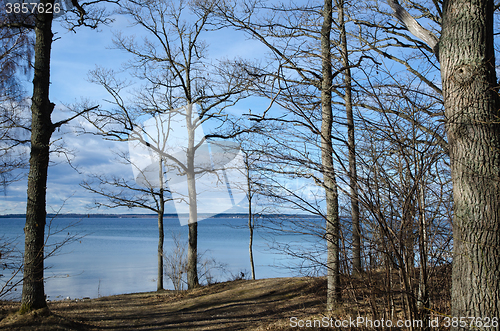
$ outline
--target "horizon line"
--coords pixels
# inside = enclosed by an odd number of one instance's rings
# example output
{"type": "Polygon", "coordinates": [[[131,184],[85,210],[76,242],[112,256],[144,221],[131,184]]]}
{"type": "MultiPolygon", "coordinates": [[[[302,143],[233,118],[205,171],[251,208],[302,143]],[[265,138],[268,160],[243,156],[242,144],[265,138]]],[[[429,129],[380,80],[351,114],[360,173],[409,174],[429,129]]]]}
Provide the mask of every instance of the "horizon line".
{"type": "MultiPolygon", "coordinates": [[[[59,213],[61,214],[53,213],[47,213],[46,218],[96,218],[102,217],[113,218],[144,218],[157,217],[158,215],[154,213],[127,213],[123,214],[115,213],[59,213]]],[[[271,216],[294,217],[308,217],[321,218],[321,215],[307,214],[272,213],[264,214],[257,215],[267,217],[271,216]]],[[[248,213],[221,213],[207,218],[233,217],[238,218],[248,217],[248,213]]],[[[25,218],[27,214],[5,214],[0,216],[0,218],[25,218]]],[[[166,213],[162,216],[169,218],[187,217],[189,214],[166,213]]],[[[198,213],[202,217],[205,213],[198,213]]]]}

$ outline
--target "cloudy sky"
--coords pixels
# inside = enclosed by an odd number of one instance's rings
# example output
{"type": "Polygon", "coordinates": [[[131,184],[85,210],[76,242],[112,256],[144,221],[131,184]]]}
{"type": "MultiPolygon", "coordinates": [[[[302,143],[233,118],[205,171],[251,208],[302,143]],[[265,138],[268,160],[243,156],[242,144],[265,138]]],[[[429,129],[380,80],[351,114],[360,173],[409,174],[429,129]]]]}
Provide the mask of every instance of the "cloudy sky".
{"type": "MultiPolygon", "coordinates": [[[[83,99],[88,99],[103,106],[108,96],[103,88],[88,81],[88,73],[97,66],[114,69],[120,69],[122,64],[128,59],[124,53],[118,50],[111,49],[113,32],[135,33],[125,17],[115,17],[115,22],[108,27],[104,26],[98,31],[82,28],[76,33],[65,31],[57,21],[54,25],[57,40],[53,44],[52,53],[50,99],[57,105],[53,118],[53,122],[65,118],[64,105],[73,104],[83,99]]],[[[66,148],[72,151],[73,156],[72,163],[77,170],[69,166],[64,156],[55,154],[51,155],[51,159],[54,163],[49,170],[47,190],[47,212],[78,213],[142,213],[148,211],[123,209],[103,210],[90,209],[96,196],[91,194],[80,187],[80,183],[93,173],[118,175],[132,178],[132,170],[130,166],[121,164],[116,161],[115,151],[127,151],[127,144],[107,141],[92,135],[76,135],[74,126],[80,124],[76,121],[55,134],[54,139],[61,138],[66,148]]],[[[266,50],[257,42],[250,41],[240,33],[224,30],[207,33],[205,39],[209,47],[209,57],[213,59],[241,57],[259,58],[266,50]]],[[[26,206],[26,180],[22,180],[8,187],[4,196],[0,197],[0,214],[24,214],[26,206]]],[[[249,108],[255,107],[255,103],[250,105],[247,100],[230,111],[237,113],[247,112],[249,108]]],[[[26,90],[31,94],[30,77],[23,77],[26,81],[26,90]]],[[[230,212],[245,212],[246,208],[242,205],[230,212]]],[[[169,206],[166,212],[174,212],[173,204],[169,206]]]]}

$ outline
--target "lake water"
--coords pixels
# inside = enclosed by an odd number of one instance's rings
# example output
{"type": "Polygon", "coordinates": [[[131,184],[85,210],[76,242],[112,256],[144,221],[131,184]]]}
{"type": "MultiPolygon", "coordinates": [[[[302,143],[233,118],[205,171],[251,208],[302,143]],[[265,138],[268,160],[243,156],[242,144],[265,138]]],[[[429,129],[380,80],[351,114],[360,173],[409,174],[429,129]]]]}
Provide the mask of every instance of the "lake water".
{"type": "MultiPolygon", "coordinates": [[[[45,272],[46,284],[45,290],[49,300],[56,300],[68,297],[73,298],[94,297],[126,293],[152,291],[156,290],[158,229],[156,218],[86,218],[80,219],[58,218],[52,221],[49,244],[61,242],[69,235],[82,236],[78,240],[64,245],[56,255],[48,258],[45,263],[47,268],[45,272]]],[[[223,281],[243,271],[246,275],[250,276],[250,268],[248,248],[249,232],[246,226],[247,220],[243,218],[213,218],[198,222],[198,251],[206,258],[212,258],[225,265],[225,272],[214,271],[215,278],[219,281],[223,281]]],[[[257,278],[283,277],[297,275],[292,271],[280,266],[294,263],[292,258],[269,250],[269,243],[257,228],[254,234],[254,259],[257,278]]],[[[23,230],[25,219],[19,218],[0,218],[0,237],[7,239],[17,238],[18,247],[24,247],[24,237],[23,230]]],[[[165,218],[165,242],[164,249],[166,253],[173,248],[172,234],[179,234],[182,243],[187,243],[188,226],[181,226],[176,218],[165,218]]],[[[173,289],[171,282],[165,278],[165,288],[173,289]]],[[[0,281],[5,280],[7,270],[1,271],[4,275],[0,281]]],[[[19,297],[21,288],[13,295],[19,297]]]]}

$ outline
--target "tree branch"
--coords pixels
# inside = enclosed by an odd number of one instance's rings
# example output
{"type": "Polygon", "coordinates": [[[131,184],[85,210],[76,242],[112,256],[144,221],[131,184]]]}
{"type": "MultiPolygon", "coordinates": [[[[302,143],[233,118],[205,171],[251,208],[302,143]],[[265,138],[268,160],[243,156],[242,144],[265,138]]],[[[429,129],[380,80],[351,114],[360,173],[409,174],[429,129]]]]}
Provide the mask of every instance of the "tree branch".
{"type": "Polygon", "coordinates": [[[392,9],[394,13],[394,17],[400,21],[408,30],[411,33],[416,37],[428,44],[432,49],[439,62],[439,38],[435,36],[432,32],[428,30],[423,27],[399,4],[398,0],[387,0],[387,2],[392,9]]]}
{"type": "Polygon", "coordinates": [[[73,116],[64,120],[62,120],[53,124],[52,126],[52,130],[54,130],[62,125],[67,123],[85,113],[96,109],[100,106],[98,105],[93,107],[82,110],[84,111],[79,112],[73,116]]]}

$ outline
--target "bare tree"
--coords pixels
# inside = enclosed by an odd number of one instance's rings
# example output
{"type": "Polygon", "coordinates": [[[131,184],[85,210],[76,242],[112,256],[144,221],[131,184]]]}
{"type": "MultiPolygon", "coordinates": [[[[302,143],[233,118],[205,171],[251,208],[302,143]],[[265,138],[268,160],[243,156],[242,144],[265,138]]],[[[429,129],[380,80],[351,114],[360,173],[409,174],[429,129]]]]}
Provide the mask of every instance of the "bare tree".
{"type": "Polygon", "coordinates": [[[500,126],[498,118],[499,99],[498,101],[493,25],[494,2],[489,0],[470,3],[463,1],[444,1],[442,9],[442,24],[441,35],[438,39],[433,33],[423,27],[396,1],[389,2],[397,18],[412,34],[420,36],[434,52],[440,63],[448,142],[453,186],[454,208],[453,236],[454,254],[452,280],[452,316],[472,316],[486,318],[499,315],[498,303],[500,294],[498,283],[499,258],[498,249],[500,245],[498,241],[500,229],[498,220],[500,211],[499,201],[495,197],[499,195],[498,172],[500,168],[498,154],[500,146],[500,126]]]}
{"type": "Polygon", "coordinates": [[[253,243],[255,223],[255,215],[253,211],[253,207],[252,203],[254,200],[255,190],[253,190],[251,172],[251,165],[249,155],[245,153],[245,159],[244,161],[246,170],[248,191],[247,195],[248,207],[248,218],[249,240],[249,255],[251,270],[252,280],[255,280],[255,268],[253,254],[253,243]]]}
{"type": "Polygon", "coordinates": [[[322,168],[324,185],[326,193],[327,216],[326,223],[326,237],[328,250],[327,257],[327,280],[328,284],[327,305],[327,310],[333,310],[339,303],[341,294],[340,283],[340,220],[338,200],[338,190],[332,155],[333,155],[332,136],[333,117],[332,110],[332,95],[331,86],[333,85],[331,53],[331,39],[330,35],[332,27],[333,17],[333,2],[330,0],[325,0],[323,10],[323,22],[321,30],[321,57],[322,61],[321,100],[322,121],[321,124],[321,140],[322,168]]]}
{"type": "Polygon", "coordinates": [[[346,4],[344,0],[339,0],[335,2],[337,9],[338,21],[337,23],[340,34],[339,47],[341,62],[344,69],[343,75],[344,77],[344,100],[346,113],[347,137],[349,168],[348,174],[350,190],[352,229],[352,264],[354,273],[362,273],[363,269],[362,263],[360,217],[358,190],[357,168],[356,159],[356,149],[355,128],[353,112],[354,105],[352,94],[352,76],[349,59],[350,48],[348,43],[345,13],[346,11],[346,4]]]}
{"type": "MultiPolygon", "coordinates": [[[[29,73],[30,65],[32,58],[32,39],[28,29],[22,27],[16,28],[11,28],[4,26],[0,29],[0,151],[0,173],[1,187],[0,191],[5,190],[8,184],[22,177],[18,169],[27,167],[27,159],[23,152],[21,146],[26,145],[29,140],[27,136],[29,132],[29,121],[26,120],[25,115],[28,107],[24,99],[26,94],[21,85],[19,79],[19,75],[29,73]]],[[[4,25],[12,18],[4,10],[0,15],[0,24],[4,25]]]]}
{"type": "Polygon", "coordinates": [[[431,276],[437,272],[439,267],[450,265],[449,252],[451,245],[451,196],[449,172],[447,168],[447,156],[435,142],[433,136],[419,129],[418,125],[410,123],[428,123],[429,118],[420,111],[421,101],[412,105],[415,96],[409,98],[405,109],[395,95],[413,94],[401,88],[393,95],[376,95],[382,108],[396,107],[414,120],[409,122],[401,121],[398,115],[391,114],[388,110],[385,115],[370,114],[360,126],[363,130],[358,148],[360,152],[358,156],[360,172],[360,202],[365,212],[364,221],[365,241],[368,245],[369,263],[368,273],[375,273],[385,270],[387,301],[386,309],[377,313],[387,312],[392,319],[395,313],[394,305],[396,293],[393,289],[398,286],[394,274],[398,273],[400,292],[405,314],[408,318],[418,318],[425,319],[430,308],[428,283],[431,276]]]}
{"type": "MultiPolygon", "coordinates": [[[[208,147],[206,138],[202,133],[202,124],[209,120],[222,124],[227,116],[223,111],[246,95],[246,87],[249,81],[249,76],[235,65],[223,61],[213,64],[207,59],[207,48],[202,38],[212,14],[212,2],[208,2],[205,10],[190,7],[189,3],[168,1],[147,2],[127,1],[121,5],[120,13],[131,19],[132,23],[142,29],[148,35],[142,41],[118,34],[115,40],[115,47],[132,55],[134,59],[128,65],[131,75],[147,84],[138,94],[136,105],[127,104],[122,98],[124,83],[119,81],[112,72],[98,70],[93,73],[94,80],[105,87],[113,97],[116,109],[101,112],[90,120],[101,134],[105,134],[109,139],[127,140],[134,139],[144,144],[168,163],[167,167],[177,174],[175,181],[185,178],[188,190],[183,196],[177,199],[186,202],[189,208],[188,269],[188,289],[199,286],[197,267],[197,253],[198,190],[195,177],[213,170],[209,160],[204,153],[204,149],[208,147]],[[157,129],[167,134],[171,124],[181,128],[176,134],[183,136],[183,148],[172,155],[172,150],[155,148],[144,140],[145,131],[140,132],[132,137],[128,136],[140,124],[135,119],[144,114],[161,117],[165,126],[157,129]]],[[[173,194],[182,193],[170,187],[173,194]]],[[[218,145],[211,143],[210,148],[216,149],[218,145]]]]}
{"type": "MultiPolygon", "coordinates": [[[[328,1],[312,2],[303,5],[285,4],[268,5],[260,1],[246,1],[239,12],[237,3],[228,2],[218,8],[220,17],[228,24],[247,33],[253,38],[261,42],[269,48],[272,60],[265,66],[255,66],[246,68],[253,75],[261,78],[255,93],[271,99],[271,106],[260,114],[250,114],[248,118],[257,122],[266,121],[275,123],[276,132],[285,132],[287,126],[298,126],[292,139],[303,139],[302,143],[294,142],[303,147],[291,145],[289,141],[284,142],[285,151],[275,150],[276,160],[280,158],[281,165],[288,163],[280,170],[274,169],[283,175],[302,177],[303,172],[305,177],[324,188],[326,196],[325,230],[328,248],[329,310],[339,298],[340,293],[339,280],[339,252],[340,232],[338,188],[339,168],[347,174],[351,173],[354,184],[354,158],[352,162],[352,172],[337,163],[340,159],[335,151],[334,140],[348,141],[337,137],[343,135],[342,130],[334,132],[333,124],[337,123],[349,128],[351,140],[351,151],[354,143],[353,124],[342,123],[336,115],[335,106],[340,105],[352,110],[352,105],[349,92],[343,92],[344,88],[350,88],[350,74],[348,70],[359,65],[360,60],[356,63],[350,63],[344,47],[343,58],[334,56],[336,44],[347,46],[346,40],[336,42],[337,30],[333,28],[333,3],[328,1]],[[286,110],[283,115],[273,115],[272,106],[280,106],[286,110]],[[341,84],[335,79],[345,73],[345,81],[341,84]],[[321,154],[320,161],[313,156],[317,151],[321,154]],[[290,153],[285,157],[287,149],[290,153]]],[[[297,208],[306,210],[312,207],[299,198],[297,208]]],[[[356,208],[356,199],[353,195],[353,208],[356,208]]],[[[338,14],[342,19],[343,11],[339,9],[338,14]]],[[[277,142],[275,137],[267,136],[277,142]]],[[[351,185],[354,191],[357,185],[351,185]]]]}
{"type": "MultiPolygon", "coordinates": [[[[23,272],[24,265],[23,262],[23,253],[20,249],[19,242],[23,237],[11,237],[5,236],[0,238],[0,298],[19,299],[11,296],[18,287],[24,283],[23,272]]],[[[68,244],[81,240],[83,236],[82,234],[69,232],[78,222],[72,222],[61,227],[57,225],[54,221],[58,216],[64,205],[64,202],[53,216],[48,220],[46,228],[46,235],[43,242],[44,250],[44,260],[56,255],[60,252],[61,248],[68,244]],[[61,237],[64,239],[52,240],[53,237],[61,237]]]]}
{"type": "Polygon", "coordinates": [[[22,282],[22,277],[17,277],[22,271],[22,254],[16,248],[16,244],[14,239],[10,238],[6,238],[2,237],[0,241],[0,299],[5,297],[22,282]]]}
{"type": "Polygon", "coordinates": [[[2,103],[0,110],[0,192],[6,193],[8,185],[23,178],[25,174],[24,170],[27,165],[27,156],[25,152],[25,147],[29,142],[29,122],[26,118],[27,109],[28,109],[27,103],[23,100],[18,101],[7,98],[2,103]]]}
{"type": "Polygon", "coordinates": [[[249,256],[252,280],[255,280],[255,269],[253,249],[254,233],[256,226],[257,219],[269,209],[262,203],[265,198],[261,195],[264,189],[266,179],[260,170],[261,166],[258,165],[265,163],[265,154],[258,148],[262,146],[255,141],[257,135],[251,133],[237,137],[240,142],[241,148],[244,155],[244,164],[245,178],[246,182],[238,185],[238,189],[245,191],[248,205],[248,221],[247,225],[249,232],[249,256]]]}
{"type": "MultiPolygon", "coordinates": [[[[165,257],[165,274],[171,281],[175,290],[179,291],[184,290],[187,283],[186,275],[187,273],[187,245],[182,239],[180,233],[171,233],[172,241],[173,241],[170,249],[166,251],[165,257]]],[[[214,283],[217,280],[213,274],[213,270],[225,271],[225,265],[218,262],[213,258],[203,256],[208,252],[199,255],[198,266],[200,283],[209,285],[214,283]]]]}
{"type": "MultiPolygon", "coordinates": [[[[400,117],[402,121],[410,122],[421,130],[433,136],[434,143],[439,145],[444,152],[448,150],[447,142],[443,128],[434,125],[439,122],[444,128],[443,121],[442,91],[437,76],[439,72],[439,67],[436,59],[433,55],[433,49],[417,37],[404,32],[405,28],[393,23],[392,9],[378,2],[366,0],[364,4],[365,9],[351,18],[359,28],[347,33],[354,39],[358,40],[363,48],[366,55],[372,58],[373,62],[367,63],[359,70],[362,74],[355,78],[356,85],[360,87],[359,99],[354,103],[359,107],[368,111],[388,111],[400,117]],[[380,107],[367,100],[374,94],[371,90],[370,84],[377,87],[383,96],[385,89],[391,89],[397,86],[409,86],[404,88],[418,91],[420,95],[434,99],[432,107],[422,106],[422,111],[435,119],[429,122],[416,122],[404,112],[400,112],[394,107],[380,107]],[[365,84],[367,78],[371,80],[369,84],[365,84]],[[407,70],[398,70],[403,67],[407,70]]],[[[425,17],[427,25],[434,31],[440,29],[441,11],[438,3],[433,1],[417,2],[407,1],[416,16],[425,17]]],[[[407,96],[401,94],[392,96],[407,99],[407,96]]]]}
{"type": "Polygon", "coordinates": [[[187,258],[186,245],[182,241],[179,234],[172,234],[172,238],[173,242],[172,248],[166,253],[164,257],[165,261],[165,274],[171,281],[175,291],[184,290],[184,276],[187,271],[187,258]]]}
{"type": "MultiPolygon", "coordinates": [[[[49,6],[54,8],[54,0],[50,1],[42,1],[38,3],[44,10],[20,16],[14,15],[2,23],[0,27],[14,29],[25,28],[35,32],[33,92],[31,110],[31,149],[28,179],[28,190],[25,233],[24,266],[24,273],[22,303],[21,311],[28,311],[46,307],[43,278],[44,262],[44,243],[46,219],[46,199],[47,171],[49,163],[49,147],[52,134],[55,129],[75,118],[86,110],[81,111],[70,118],[54,123],[51,119],[51,115],[55,106],[49,99],[50,71],[50,56],[53,39],[52,26],[54,18],[54,11],[45,10],[49,6]]],[[[100,17],[90,17],[85,9],[93,6],[96,2],[83,2],[71,1],[75,9],[66,11],[68,15],[76,14],[76,20],[67,20],[72,24],[70,28],[85,25],[95,28],[97,24],[105,20],[102,10],[100,17]]]]}
{"type": "Polygon", "coordinates": [[[143,180],[138,183],[135,179],[130,180],[122,176],[114,176],[110,177],[93,173],[91,181],[85,181],[80,185],[90,191],[106,198],[107,202],[96,200],[95,203],[97,207],[116,208],[121,207],[146,209],[157,213],[158,225],[157,278],[157,291],[164,290],[164,282],[163,278],[164,272],[164,223],[165,203],[171,200],[164,176],[163,161],[162,157],[157,159],[158,163],[155,168],[157,170],[155,174],[147,173],[125,153],[118,153],[119,158],[117,161],[129,166],[139,173],[143,180]]]}

